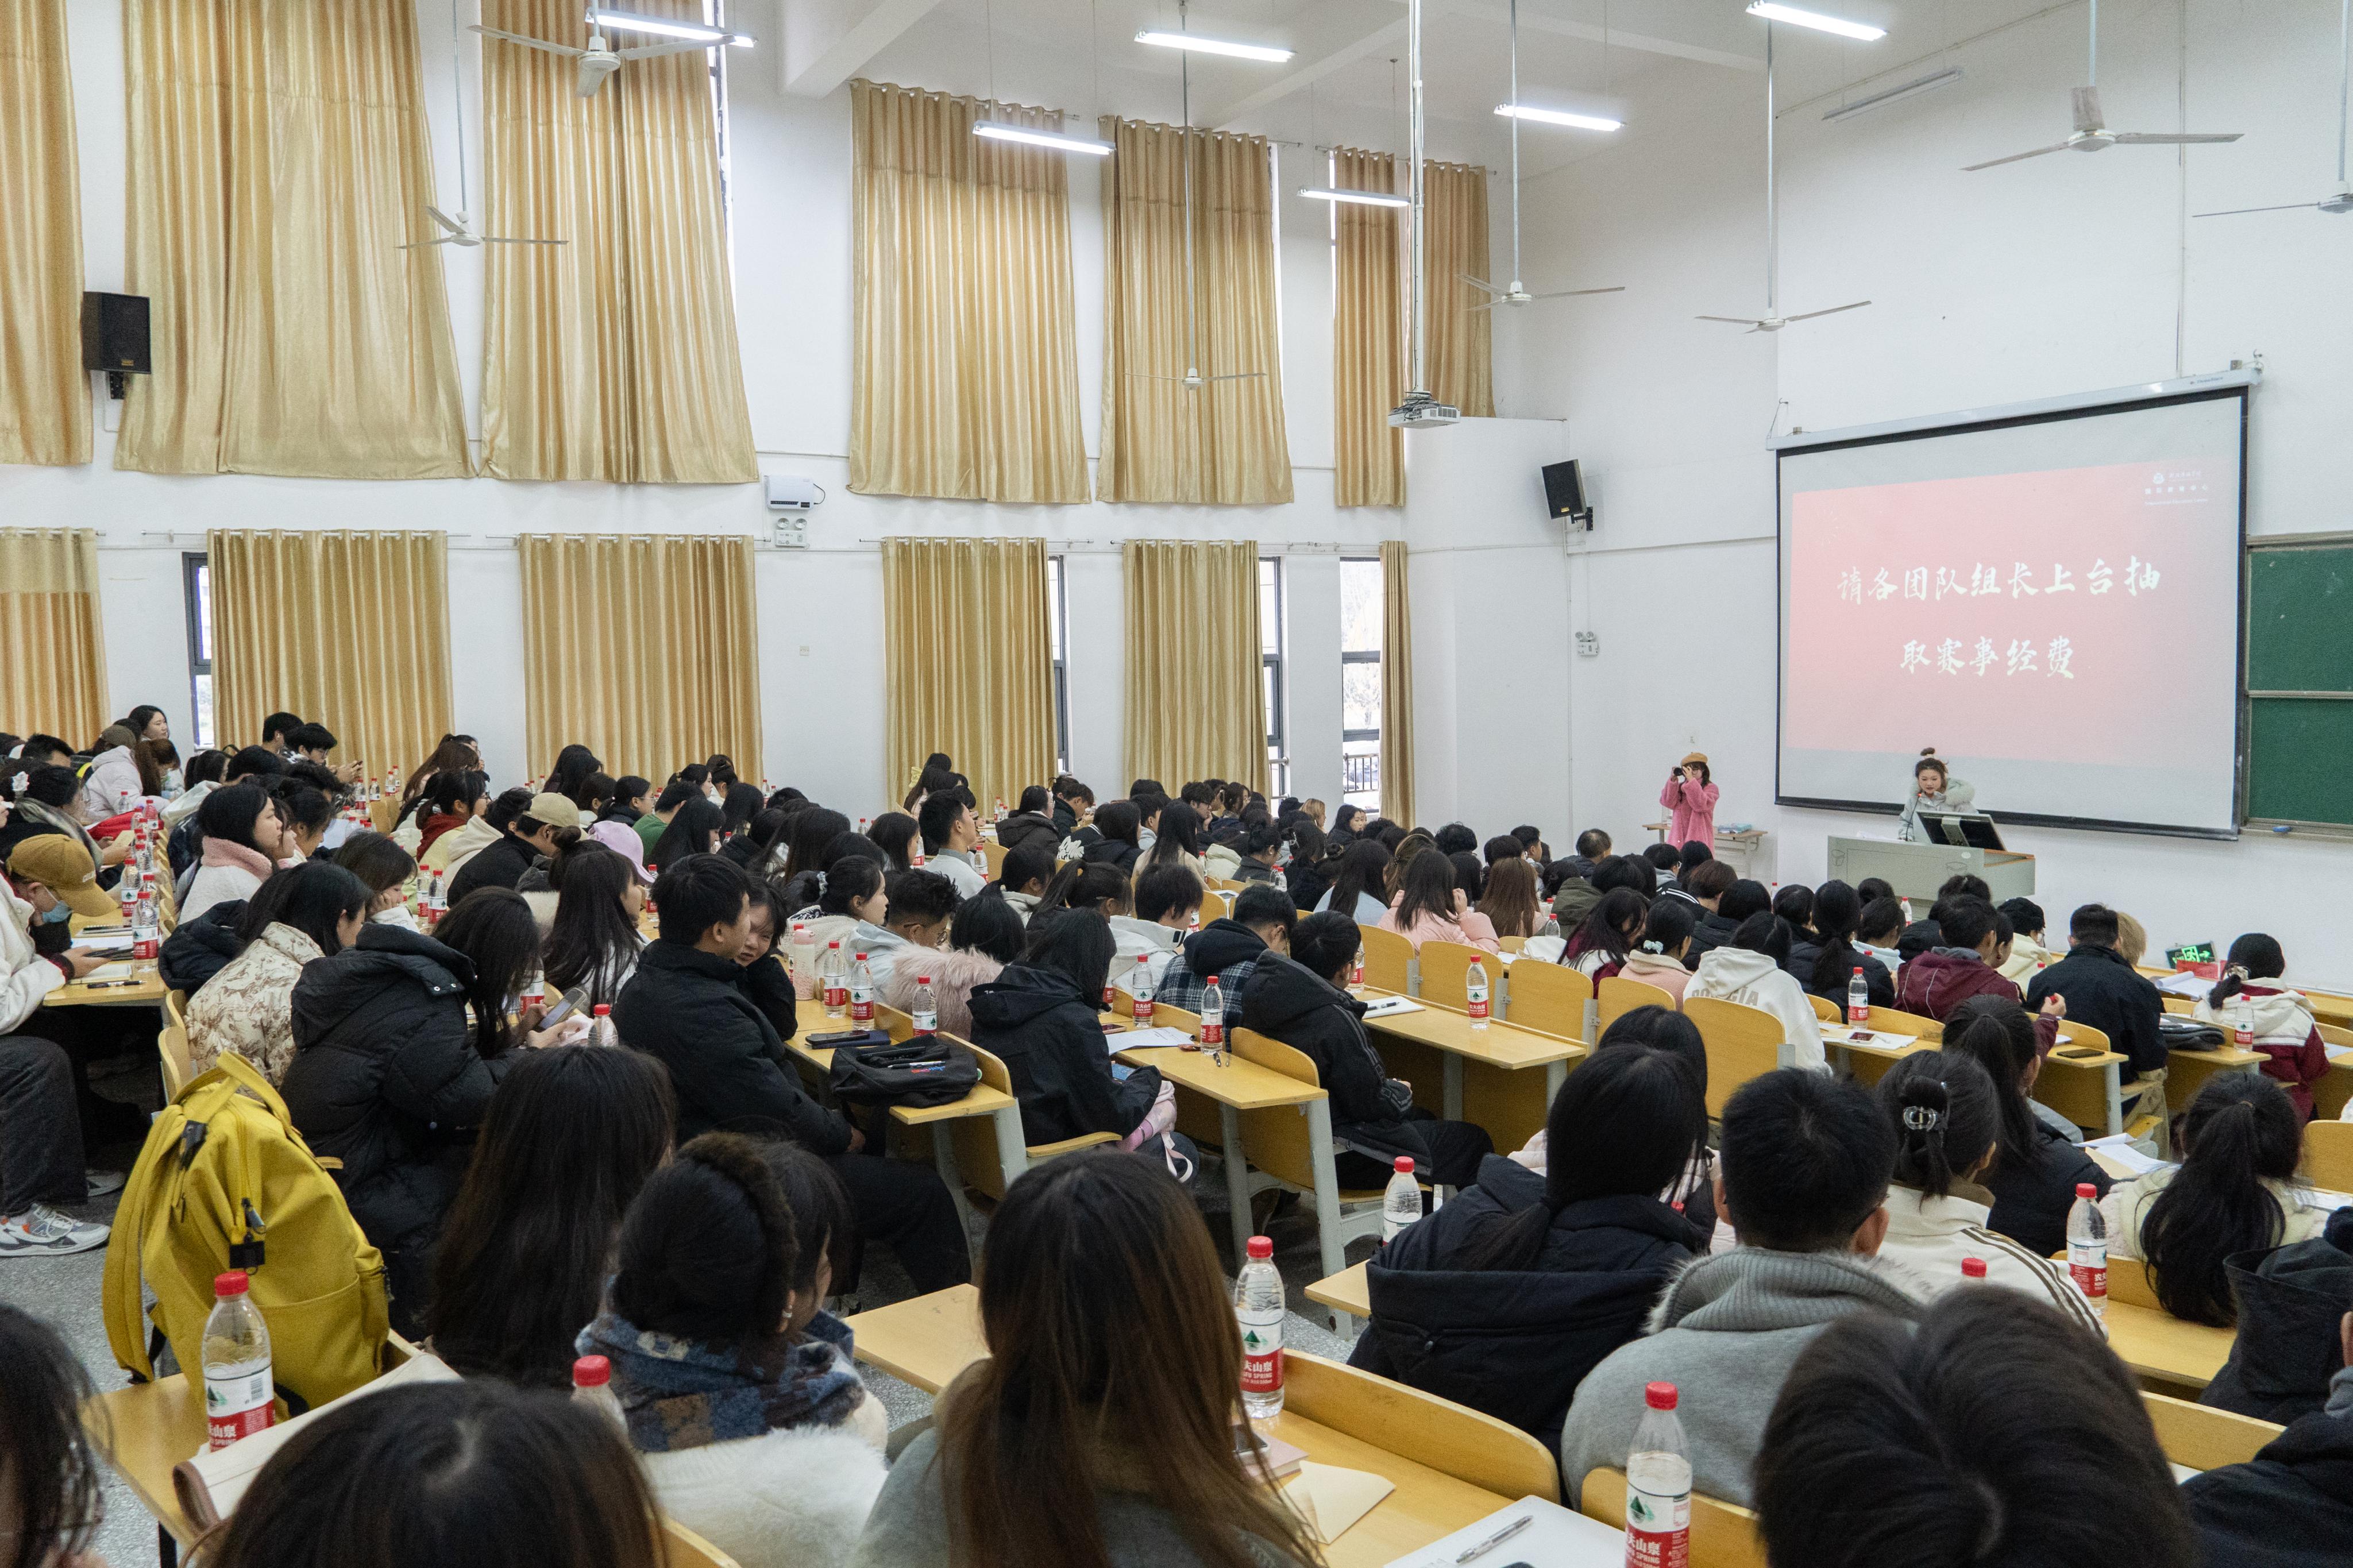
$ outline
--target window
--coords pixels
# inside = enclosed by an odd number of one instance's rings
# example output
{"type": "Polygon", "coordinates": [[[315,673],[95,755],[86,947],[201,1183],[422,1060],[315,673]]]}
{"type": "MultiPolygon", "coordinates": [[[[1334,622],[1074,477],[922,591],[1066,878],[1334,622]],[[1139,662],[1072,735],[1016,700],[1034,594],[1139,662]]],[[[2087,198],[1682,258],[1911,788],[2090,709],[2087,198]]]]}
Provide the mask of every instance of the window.
{"type": "Polygon", "coordinates": [[[193,749],[215,745],[215,730],[212,670],[213,623],[207,555],[202,552],[187,552],[184,554],[184,590],[195,723],[193,749]]]}
{"type": "Polygon", "coordinates": [[[1385,617],[1385,584],[1382,565],[1377,558],[1344,558],[1341,563],[1341,599],[1343,638],[1343,801],[1377,813],[1380,795],[1380,740],[1383,705],[1382,660],[1385,617]]]}
{"type": "Polygon", "coordinates": [[[1065,652],[1067,638],[1066,558],[1060,555],[1049,556],[1048,578],[1050,632],[1057,752],[1057,772],[1064,774],[1071,771],[1070,727],[1065,652]]]}
{"type": "Polygon", "coordinates": [[[1261,557],[1259,563],[1259,580],[1262,672],[1267,733],[1270,797],[1279,800],[1289,789],[1289,761],[1285,752],[1285,731],[1282,563],[1277,557],[1261,557]]]}

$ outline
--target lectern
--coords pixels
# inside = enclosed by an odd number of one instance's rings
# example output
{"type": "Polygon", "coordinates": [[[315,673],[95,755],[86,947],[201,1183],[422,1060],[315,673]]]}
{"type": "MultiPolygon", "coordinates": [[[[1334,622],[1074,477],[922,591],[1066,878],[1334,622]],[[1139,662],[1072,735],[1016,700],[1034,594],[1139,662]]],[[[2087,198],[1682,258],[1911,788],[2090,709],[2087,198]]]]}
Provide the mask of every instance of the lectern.
{"type": "Polygon", "coordinates": [[[1855,885],[1873,876],[1887,880],[1898,896],[1915,900],[1933,900],[1943,884],[1955,874],[1971,874],[1984,879],[1997,905],[2011,898],[2031,898],[2036,889],[2034,856],[1972,843],[1914,842],[1831,837],[1827,847],[1829,877],[1855,885]]]}

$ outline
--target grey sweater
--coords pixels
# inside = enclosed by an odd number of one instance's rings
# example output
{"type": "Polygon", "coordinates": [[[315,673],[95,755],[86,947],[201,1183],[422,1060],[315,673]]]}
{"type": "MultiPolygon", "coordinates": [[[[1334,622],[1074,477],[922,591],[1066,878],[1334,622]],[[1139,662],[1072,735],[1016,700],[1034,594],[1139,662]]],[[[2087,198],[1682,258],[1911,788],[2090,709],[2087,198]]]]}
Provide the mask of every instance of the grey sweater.
{"type": "MultiPolygon", "coordinates": [[[[945,1500],[937,1459],[937,1432],[927,1431],[912,1442],[892,1467],[849,1563],[849,1568],[950,1568],[945,1500]]],[[[1100,1506],[1110,1568],[1203,1568],[1202,1561],[1167,1512],[1152,1503],[1133,1496],[1106,1494],[1100,1506]]],[[[1245,1542],[1261,1568],[1301,1568],[1293,1560],[1252,1537],[1245,1542]]]]}
{"type": "Polygon", "coordinates": [[[1679,1411],[1699,1493],[1746,1506],[1751,1502],[1753,1466],[1764,1427],[1791,1365],[1814,1336],[1837,1319],[1874,1309],[1915,1321],[1923,1307],[1872,1259],[1847,1253],[1796,1254],[1745,1247],[1694,1259],[1677,1276],[1653,1310],[1648,1332],[1606,1357],[1579,1384],[1565,1424],[1561,1445],[1565,1501],[1576,1507],[1585,1475],[1597,1468],[1624,1468],[1650,1381],[1672,1382],[1680,1391],[1679,1411]]]}

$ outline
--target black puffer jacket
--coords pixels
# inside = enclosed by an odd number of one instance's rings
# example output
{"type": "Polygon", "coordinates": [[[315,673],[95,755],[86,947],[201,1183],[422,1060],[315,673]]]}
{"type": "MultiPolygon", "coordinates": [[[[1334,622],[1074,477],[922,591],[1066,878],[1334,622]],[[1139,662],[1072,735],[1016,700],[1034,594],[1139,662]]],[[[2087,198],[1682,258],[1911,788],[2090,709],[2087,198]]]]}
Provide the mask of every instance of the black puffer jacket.
{"type": "Polygon", "coordinates": [[[1296,908],[1303,913],[1313,912],[1330,889],[1337,859],[1327,859],[1312,863],[1295,858],[1287,871],[1286,884],[1296,908]]]}
{"type": "Polygon", "coordinates": [[[2033,1121],[2040,1160],[2031,1167],[1998,1158],[1992,1170],[1977,1180],[1996,1196],[1988,1225],[1991,1229],[2012,1239],[2041,1257],[2049,1258],[2066,1247],[2066,1218],[2076,1198],[2076,1185],[2088,1182],[2102,1197],[2107,1194],[2113,1179],[2071,1139],[2038,1118],[2033,1121]]]}
{"type": "Polygon", "coordinates": [[[1459,1266],[1478,1231],[1495,1215],[1522,1212],[1545,1201],[1545,1178],[1499,1155],[1482,1163],[1479,1184],[1400,1234],[1376,1256],[1367,1272],[1373,1321],[1350,1356],[1350,1364],[1484,1412],[1530,1433],[1557,1453],[1563,1420],[1582,1376],[1616,1349],[1640,1336],[1647,1314],[1677,1268],[1707,1247],[1707,1235],[1666,1205],[1648,1196],[1611,1196],[1574,1203],[1557,1212],[1533,1267],[1519,1270],[1467,1270],[1459,1266]]]}
{"type": "Polygon", "coordinates": [[[1044,814],[1015,812],[997,824],[997,840],[1000,847],[1009,852],[1032,837],[1046,838],[1050,844],[1058,843],[1062,836],[1044,814]]]}
{"type": "Polygon", "coordinates": [[[159,971],[167,988],[193,994],[244,950],[235,932],[246,908],[246,900],[216,902],[195,919],[179,923],[159,949],[159,971]]]}
{"type": "Polygon", "coordinates": [[[1433,1154],[1414,1125],[1404,1120],[1382,1091],[1388,1075],[1361,1022],[1366,1006],[1290,958],[1268,952],[1258,959],[1242,991],[1240,1026],[1269,1037],[1309,1056],[1330,1099],[1335,1137],[1356,1147],[1414,1157],[1420,1171],[1430,1168],[1433,1154]]]}
{"type": "Polygon", "coordinates": [[[1739,923],[1718,912],[1703,909],[1683,960],[1686,967],[1695,972],[1700,959],[1707,951],[1718,946],[1728,945],[1736,931],[1739,923]]]}
{"type": "Polygon", "coordinates": [[[2151,981],[2141,975],[2112,948],[2078,943],[2063,958],[2035,974],[2024,998],[2029,1012],[2038,1012],[2044,999],[2054,992],[2065,997],[2069,1020],[2105,1032],[2113,1049],[2129,1057],[2135,1076],[2164,1068],[2169,1053],[2160,1033],[2161,1000],[2151,981]]]}
{"type": "Polygon", "coordinates": [[[1108,864],[1124,874],[1133,876],[1143,851],[1137,847],[1120,840],[1106,838],[1091,828],[1083,832],[1094,835],[1092,840],[1084,842],[1082,859],[1085,864],[1108,864]]]}
{"type": "Polygon", "coordinates": [[[2221,1568],[2342,1568],[2353,1542],[2353,1415],[2322,1414],[2301,1416],[2250,1462],[2201,1472],[2182,1482],[2181,1492],[2205,1545],[2204,1561],[2221,1568]]]}
{"type": "Polygon", "coordinates": [[[2200,1397],[2200,1403],[2274,1423],[2291,1423],[2323,1408],[2331,1379],[2345,1363],[2340,1322],[2353,1294],[2353,1206],[2332,1215],[2323,1237],[2271,1249],[2237,1253],[2226,1259],[2226,1270],[2238,1314],[2237,1331],[2228,1361],[2200,1397]]]}
{"type": "Polygon", "coordinates": [[[996,981],[973,988],[969,1000],[976,1045],[1005,1061],[1021,1112],[1026,1141],[1033,1145],[1056,1142],[1094,1132],[1108,1132],[1124,1137],[1142,1122],[1158,1095],[1161,1076],[1155,1068],[1139,1068],[1124,1079],[1115,1077],[1093,1000],[1082,994],[1078,984],[1057,971],[1018,963],[1007,967],[996,981]]]}
{"type": "Polygon", "coordinates": [[[803,1090],[797,1068],[782,1042],[797,1021],[789,999],[789,983],[774,959],[763,960],[752,977],[729,956],[706,953],[680,942],[656,940],[643,950],[637,968],[614,1007],[613,1019],[623,1044],[659,1058],[670,1071],[679,1107],[679,1142],[712,1130],[769,1123],[814,1153],[829,1156],[848,1152],[851,1130],[848,1121],[818,1104],[803,1090]]]}
{"type": "Polygon", "coordinates": [[[388,1253],[429,1246],[457,1190],[493,1091],[516,1057],[512,1051],[487,1060],[475,1049],[466,1015],[465,992],[475,975],[470,961],[455,950],[406,928],[370,923],[353,947],[305,965],[291,994],[292,1026],[297,1053],[280,1089],[298,1129],[315,1153],[343,1161],[336,1178],[353,1215],[372,1242],[388,1253]]]}
{"type": "Polygon", "coordinates": [[[486,886],[515,889],[524,875],[539,858],[533,847],[510,833],[467,859],[449,884],[447,898],[452,908],[470,892],[486,886]]]}

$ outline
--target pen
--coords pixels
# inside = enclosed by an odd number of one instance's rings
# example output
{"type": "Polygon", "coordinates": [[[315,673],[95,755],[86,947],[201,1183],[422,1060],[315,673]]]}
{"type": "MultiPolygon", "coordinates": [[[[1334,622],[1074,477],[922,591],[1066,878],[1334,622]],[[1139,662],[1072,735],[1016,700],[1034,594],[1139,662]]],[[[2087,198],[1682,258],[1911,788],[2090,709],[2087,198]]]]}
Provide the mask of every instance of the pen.
{"type": "Polygon", "coordinates": [[[1494,1533],[1460,1552],[1454,1557],[1453,1562],[1458,1564],[1469,1563],[1527,1528],[1534,1521],[1534,1515],[1521,1517],[1494,1533]]]}

